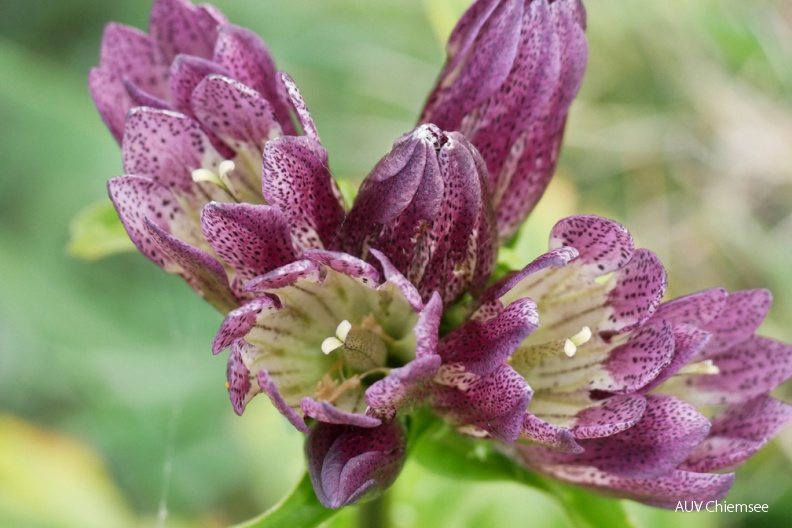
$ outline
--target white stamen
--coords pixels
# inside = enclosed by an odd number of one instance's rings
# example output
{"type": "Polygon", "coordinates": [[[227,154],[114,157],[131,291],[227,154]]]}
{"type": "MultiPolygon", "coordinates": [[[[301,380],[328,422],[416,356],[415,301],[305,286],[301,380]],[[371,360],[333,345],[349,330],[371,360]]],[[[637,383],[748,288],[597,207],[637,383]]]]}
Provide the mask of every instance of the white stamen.
{"type": "Polygon", "coordinates": [[[326,338],[321,344],[321,348],[324,354],[328,354],[333,351],[344,346],[345,342],[352,327],[351,322],[344,320],[336,327],[335,336],[326,338]]]}
{"type": "Polygon", "coordinates": [[[344,342],[335,337],[328,337],[322,342],[321,347],[322,352],[326,355],[335,350],[343,346],[344,342]]]}
{"type": "Polygon", "coordinates": [[[710,359],[685,365],[677,373],[677,375],[706,374],[718,374],[720,370],[710,359]]]}
{"type": "Polygon", "coordinates": [[[568,357],[572,357],[576,354],[577,348],[590,340],[592,336],[591,330],[588,326],[584,326],[578,333],[565,340],[564,345],[564,352],[568,357]]]}
{"type": "Polygon", "coordinates": [[[351,323],[347,320],[343,320],[338,326],[336,330],[335,334],[338,339],[342,341],[346,341],[348,334],[352,327],[351,323]]]}
{"type": "Polygon", "coordinates": [[[217,172],[212,170],[203,168],[192,171],[191,175],[193,182],[208,182],[216,185],[226,191],[230,192],[231,182],[228,174],[235,169],[235,163],[231,160],[223,160],[218,166],[217,172]]]}
{"type": "Polygon", "coordinates": [[[231,184],[229,176],[229,173],[235,169],[235,163],[231,160],[223,160],[218,166],[218,175],[220,180],[224,183],[226,188],[230,188],[231,184]]]}

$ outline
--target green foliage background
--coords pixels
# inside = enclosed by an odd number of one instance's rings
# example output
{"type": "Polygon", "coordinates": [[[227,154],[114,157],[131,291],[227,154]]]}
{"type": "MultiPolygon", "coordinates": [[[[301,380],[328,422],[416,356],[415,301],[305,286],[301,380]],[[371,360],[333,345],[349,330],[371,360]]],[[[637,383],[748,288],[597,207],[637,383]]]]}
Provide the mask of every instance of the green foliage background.
{"type": "MultiPolygon", "coordinates": [[[[70,219],[90,203],[105,200],[105,180],[121,173],[120,152],[94,110],[84,82],[89,68],[96,63],[103,24],[115,21],[146,28],[149,2],[126,0],[1,0],[0,9],[0,365],[0,525],[13,527],[222,526],[249,518],[273,504],[296,483],[303,468],[301,438],[260,399],[240,418],[232,413],[224,388],[225,358],[212,356],[208,347],[221,318],[184,285],[132,251],[90,263],[67,255],[70,219]]],[[[790,342],[792,335],[792,4],[787,0],[590,0],[589,9],[590,64],[582,93],[573,108],[559,174],[509,257],[519,264],[542,251],[549,228],[560,217],[574,213],[603,214],[627,224],[640,246],[654,248],[669,269],[670,297],[722,284],[731,289],[769,287],[775,294],[775,305],[762,333],[790,342]]],[[[399,135],[411,129],[443,60],[442,44],[466,0],[288,0],[219,0],[215,3],[236,23],[250,27],[266,39],[280,67],[295,78],[310,106],[337,177],[359,182],[399,135]]],[[[566,521],[555,501],[516,483],[471,483],[437,475],[411,461],[390,495],[393,526],[504,526],[508,525],[563,526],[566,521]]],[[[770,503],[768,514],[674,514],[630,504],[627,510],[644,526],[777,526],[792,516],[792,430],[788,429],[740,471],[729,501],[770,503]]],[[[330,521],[331,526],[347,526],[356,514],[353,508],[330,521]]],[[[777,394],[792,401],[788,385],[777,394]]]]}

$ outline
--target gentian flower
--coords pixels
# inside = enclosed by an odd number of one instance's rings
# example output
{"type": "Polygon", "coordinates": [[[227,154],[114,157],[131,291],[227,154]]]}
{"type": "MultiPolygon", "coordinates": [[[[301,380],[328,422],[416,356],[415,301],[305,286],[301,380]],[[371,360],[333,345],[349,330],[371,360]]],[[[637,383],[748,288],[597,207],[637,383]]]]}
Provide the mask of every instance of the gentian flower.
{"type": "Polygon", "coordinates": [[[432,124],[422,126],[398,139],[390,152],[378,163],[364,182],[342,229],[338,244],[347,252],[367,258],[371,247],[381,250],[397,269],[416,285],[423,299],[427,300],[434,291],[439,292],[445,305],[450,304],[468,290],[481,291],[493,270],[495,255],[494,223],[486,181],[486,168],[479,154],[460,133],[445,133],[432,124]]]}
{"type": "MultiPolygon", "coordinates": [[[[515,444],[508,452],[529,468],[575,484],[659,506],[675,506],[679,500],[712,500],[722,498],[731,486],[734,474],[714,474],[741,464],[792,418],[792,406],[769,398],[766,394],[792,375],[792,347],[754,334],[770,307],[769,293],[763,290],[727,294],[721,289],[709,290],[661,304],[666,285],[665,271],[656,256],[648,250],[634,248],[630,235],[620,224],[597,217],[573,217],[560,221],[551,233],[551,250],[520,271],[494,284],[482,297],[473,318],[497,321],[491,314],[503,314],[531,298],[538,313],[539,326],[516,347],[508,326],[499,325],[483,339],[469,346],[468,354],[479,348],[479,363],[502,361],[529,384],[534,393],[518,433],[511,436],[536,445],[515,444]],[[728,408],[710,420],[696,407],[728,404],[728,408]]],[[[490,397],[499,403],[511,397],[517,382],[511,379],[490,397]]],[[[465,413],[464,406],[450,411],[454,419],[465,413]]],[[[481,325],[473,319],[458,331],[481,325]]],[[[502,439],[482,426],[476,431],[502,439]]],[[[509,414],[513,431],[517,410],[509,414]]],[[[490,419],[503,419],[503,414],[493,413],[490,419]]]]}
{"type": "Polygon", "coordinates": [[[486,163],[500,241],[505,241],[513,235],[541,197],[556,167],[568,110],[582,80],[587,58],[587,45],[584,33],[586,16],[581,0],[477,0],[465,13],[451,34],[447,47],[447,62],[427,102],[420,119],[420,123],[433,123],[443,130],[460,131],[478,149],[486,163]]]}
{"type": "Polygon", "coordinates": [[[304,251],[304,258],[253,279],[245,287],[261,296],[228,314],[214,342],[215,354],[230,346],[227,374],[229,395],[238,414],[257,393],[264,392],[276,407],[298,430],[311,434],[307,442],[308,464],[317,494],[325,506],[335,508],[358,501],[362,496],[385,488],[392,482],[401,466],[405,440],[401,427],[394,419],[400,410],[410,410],[422,402],[426,390],[441,363],[436,351],[442,304],[438,294],[434,294],[425,305],[417,291],[377,249],[370,249],[384,270],[384,281],[373,266],[347,254],[318,250],[304,251]],[[312,433],[304,420],[311,418],[317,422],[312,433]]]}
{"type": "Polygon", "coordinates": [[[105,30],[99,68],[92,70],[89,83],[100,113],[122,144],[125,175],[109,181],[108,192],[132,240],[145,255],[169,272],[181,274],[193,288],[224,313],[251,297],[241,289],[245,281],[295,260],[303,249],[322,249],[334,238],[343,220],[343,199],[327,168],[327,156],[297,87],[286,74],[278,75],[264,42],[247,30],[227,23],[221,13],[209,5],[196,7],[183,0],[157,0],[151,12],[151,37],[133,28],[111,24],[105,30]],[[306,135],[298,137],[293,135],[292,111],[306,135]],[[232,242],[226,237],[231,229],[238,238],[232,242]],[[244,251],[235,244],[249,244],[244,251]]]}

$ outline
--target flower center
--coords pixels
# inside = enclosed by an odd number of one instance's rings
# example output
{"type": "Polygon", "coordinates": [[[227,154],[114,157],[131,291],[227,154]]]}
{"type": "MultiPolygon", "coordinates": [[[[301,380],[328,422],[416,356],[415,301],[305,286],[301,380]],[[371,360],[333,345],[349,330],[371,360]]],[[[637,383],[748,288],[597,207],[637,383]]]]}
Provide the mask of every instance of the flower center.
{"type": "Polygon", "coordinates": [[[356,373],[366,373],[372,370],[384,367],[387,359],[387,347],[382,338],[387,338],[371,316],[363,319],[362,325],[353,325],[347,320],[342,320],[336,329],[335,335],[327,338],[322,342],[321,347],[322,352],[327,355],[337,350],[341,352],[344,363],[350,370],[356,373]]]}
{"type": "Polygon", "coordinates": [[[218,166],[216,172],[210,169],[202,168],[194,170],[191,175],[194,182],[208,182],[216,185],[225,191],[234,198],[234,196],[231,190],[232,185],[228,174],[236,168],[234,161],[230,160],[223,160],[218,166]]]}

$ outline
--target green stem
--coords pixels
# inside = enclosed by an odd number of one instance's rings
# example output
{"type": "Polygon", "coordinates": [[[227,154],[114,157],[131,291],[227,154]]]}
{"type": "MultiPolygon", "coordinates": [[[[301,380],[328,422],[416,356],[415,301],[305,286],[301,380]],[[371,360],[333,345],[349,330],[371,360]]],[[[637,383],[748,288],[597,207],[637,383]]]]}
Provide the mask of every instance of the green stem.
{"type": "Polygon", "coordinates": [[[358,524],[359,528],[386,528],[389,526],[388,517],[388,503],[387,494],[384,494],[371,501],[365,503],[360,506],[358,510],[358,524]]]}

